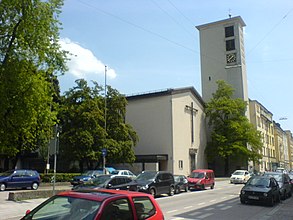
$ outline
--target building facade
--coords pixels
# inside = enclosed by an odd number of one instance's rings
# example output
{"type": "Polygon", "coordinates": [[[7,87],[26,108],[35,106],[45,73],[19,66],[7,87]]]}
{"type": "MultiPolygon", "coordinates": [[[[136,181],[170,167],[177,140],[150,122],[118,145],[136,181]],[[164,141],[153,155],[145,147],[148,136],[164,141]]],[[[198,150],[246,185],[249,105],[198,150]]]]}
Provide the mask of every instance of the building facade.
{"type": "Polygon", "coordinates": [[[273,114],[262,105],[262,104],[255,100],[249,100],[250,118],[251,122],[254,126],[261,134],[263,147],[260,153],[261,153],[263,157],[260,161],[254,163],[254,169],[260,172],[264,172],[270,170],[274,170],[278,167],[277,154],[274,137],[275,139],[274,133],[273,114]]]}
{"type": "Polygon", "coordinates": [[[204,111],[204,103],[197,91],[192,87],[175,89],[169,89],[161,91],[129,96],[127,98],[128,102],[126,114],[126,119],[127,123],[131,124],[136,131],[139,137],[139,141],[137,145],[134,149],[136,157],[136,161],[133,167],[134,172],[139,172],[143,170],[164,170],[169,171],[175,174],[180,174],[189,175],[192,170],[198,168],[207,168],[207,166],[204,152],[207,140],[206,135],[206,121],[204,111]]]}
{"type": "Polygon", "coordinates": [[[243,27],[245,27],[245,23],[240,16],[202,25],[195,27],[199,30],[200,38],[200,46],[201,74],[202,96],[203,100],[207,102],[212,98],[212,94],[217,90],[217,80],[224,80],[234,88],[234,98],[240,98],[248,102],[248,95],[246,71],[245,54],[244,46],[243,27]]]}

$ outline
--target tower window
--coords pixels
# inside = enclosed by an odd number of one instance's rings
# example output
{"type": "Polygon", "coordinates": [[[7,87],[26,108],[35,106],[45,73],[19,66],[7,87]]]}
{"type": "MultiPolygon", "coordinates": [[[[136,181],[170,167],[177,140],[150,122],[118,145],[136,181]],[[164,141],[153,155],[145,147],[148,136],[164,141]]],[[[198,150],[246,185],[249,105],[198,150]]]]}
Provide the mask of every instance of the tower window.
{"type": "Polygon", "coordinates": [[[235,49],[235,40],[233,39],[231,40],[227,40],[226,43],[226,51],[236,50],[235,49]]]}
{"type": "Polygon", "coordinates": [[[234,36],[234,26],[228,26],[230,27],[225,27],[225,37],[228,38],[226,37],[230,37],[234,36]]]}

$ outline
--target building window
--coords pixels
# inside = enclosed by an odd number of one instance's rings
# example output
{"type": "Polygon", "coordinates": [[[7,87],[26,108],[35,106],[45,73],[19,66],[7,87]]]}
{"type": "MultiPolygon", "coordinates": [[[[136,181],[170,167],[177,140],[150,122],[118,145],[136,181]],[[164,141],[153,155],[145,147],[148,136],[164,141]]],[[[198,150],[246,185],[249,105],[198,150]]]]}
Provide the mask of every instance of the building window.
{"type": "Polygon", "coordinates": [[[226,40],[226,51],[236,50],[235,49],[235,39],[230,39],[232,40],[226,40]]]}
{"type": "Polygon", "coordinates": [[[225,37],[228,38],[226,37],[230,37],[234,36],[234,26],[228,26],[230,27],[225,27],[225,37]]]}
{"type": "Polygon", "coordinates": [[[183,160],[179,160],[179,169],[182,170],[183,168],[183,160]]]}

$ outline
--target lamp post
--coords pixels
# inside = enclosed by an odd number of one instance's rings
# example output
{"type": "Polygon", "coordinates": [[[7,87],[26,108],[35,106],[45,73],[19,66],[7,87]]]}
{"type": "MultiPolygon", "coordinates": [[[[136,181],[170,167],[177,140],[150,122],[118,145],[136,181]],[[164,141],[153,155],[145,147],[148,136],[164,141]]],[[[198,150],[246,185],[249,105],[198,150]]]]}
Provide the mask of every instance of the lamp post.
{"type": "MultiPolygon", "coordinates": [[[[105,138],[107,138],[107,121],[106,123],[107,117],[107,67],[105,64],[105,78],[104,83],[105,81],[104,87],[105,91],[104,92],[104,103],[105,107],[104,112],[104,120],[105,120],[104,124],[105,136],[106,134],[105,138]]],[[[106,174],[106,170],[105,166],[106,162],[106,157],[107,151],[104,147],[104,149],[102,149],[103,161],[103,173],[106,174]]]]}

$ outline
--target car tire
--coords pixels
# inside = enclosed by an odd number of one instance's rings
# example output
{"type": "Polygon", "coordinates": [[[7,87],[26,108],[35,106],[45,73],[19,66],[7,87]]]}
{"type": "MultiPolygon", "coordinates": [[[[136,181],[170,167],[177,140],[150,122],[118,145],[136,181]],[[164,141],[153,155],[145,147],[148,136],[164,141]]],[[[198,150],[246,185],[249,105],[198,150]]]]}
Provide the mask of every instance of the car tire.
{"type": "Polygon", "coordinates": [[[156,190],[153,188],[152,187],[149,191],[152,196],[155,197],[156,195],[156,190]]]}
{"type": "Polygon", "coordinates": [[[201,186],[202,191],[203,190],[205,189],[205,185],[203,183],[201,186]]]}
{"type": "Polygon", "coordinates": [[[176,187],[175,192],[175,194],[179,194],[180,192],[180,188],[178,187],[176,187]]]}
{"type": "Polygon", "coordinates": [[[275,203],[275,202],[273,195],[268,203],[268,206],[273,207],[275,203]]]}
{"type": "Polygon", "coordinates": [[[210,189],[214,189],[214,185],[213,183],[210,187],[210,189]]]}
{"type": "Polygon", "coordinates": [[[173,186],[170,186],[169,191],[169,196],[173,196],[175,192],[175,190],[173,186]]]}
{"type": "Polygon", "coordinates": [[[185,186],[185,192],[188,192],[189,188],[188,190],[188,186],[185,186]]]}
{"type": "Polygon", "coordinates": [[[35,183],[32,183],[31,189],[36,190],[38,189],[39,185],[37,182],[33,182],[35,183]]]}
{"type": "Polygon", "coordinates": [[[5,191],[6,187],[7,186],[3,183],[1,183],[0,186],[0,191],[5,191]]]}
{"type": "Polygon", "coordinates": [[[246,203],[245,199],[241,198],[240,199],[241,204],[246,204],[246,203]]]}

